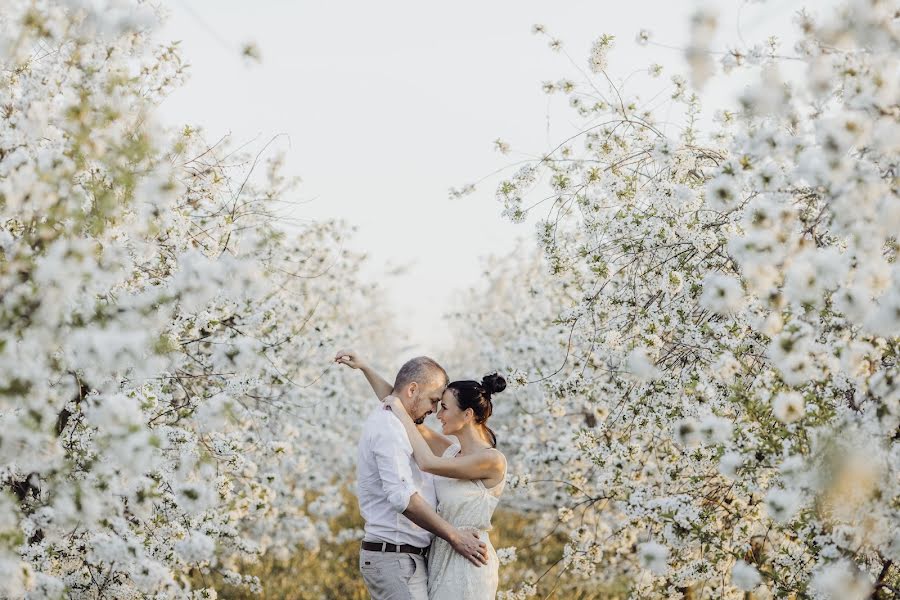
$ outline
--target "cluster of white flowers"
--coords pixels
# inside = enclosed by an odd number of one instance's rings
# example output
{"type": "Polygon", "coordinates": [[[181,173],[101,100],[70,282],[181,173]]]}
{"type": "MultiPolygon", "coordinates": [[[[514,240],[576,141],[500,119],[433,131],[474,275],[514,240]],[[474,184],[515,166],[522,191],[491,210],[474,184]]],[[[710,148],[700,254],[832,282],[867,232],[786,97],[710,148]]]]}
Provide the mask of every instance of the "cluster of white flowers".
{"type": "Polygon", "coordinates": [[[215,590],[192,590],[189,575],[216,571],[233,583],[257,590],[260,581],[237,572],[237,565],[264,552],[286,553],[330,538],[329,519],[342,511],[341,491],[355,460],[347,450],[365,395],[338,394],[338,378],[329,369],[333,347],[384,335],[390,321],[371,302],[374,290],[355,279],[360,258],[341,249],[345,228],[337,222],[276,226],[275,209],[294,194],[292,181],[280,174],[278,157],[246,156],[222,143],[209,147],[195,128],[170,133],[155,122],[155,107],[184,76],[176,47],[156,46],[150,35],[155,18],[148,2],[66,2],[14,0],[0,10],[0,256],[0,596],[7,598],[78,598],[215,597],[215,590]]]}
{"type": "MultiPolygon", "coordinates": [[[[580,97],[576,111],[586,124],[582,133],[497,186],[506,216],[521,222],[537,211],[538,254],[527,248],[490,262],[491,293],[472,293],[455,316],[462,332],[457,360],[470,369],[485,363],[516,375],[511,395],[497,400],[492,423],[510,460],[510,501],[543,514],[538,526],[567,531],[571,539],[560,568],[588,582],[629,579],[634,597],[661,598],[829,597],[853,598],[900,587],[900,307],[900,191],[896,172],[900,143],[900,55],[895,2],[855,0],[816,21],[801,12],[799,40],[792,52],[777,50],[777,40],[726,54],[726,69],[747,68],[749,83],[736,110],[719,112],[714,131],[699,130],[699,102],[683,78],[672,78],[686,127],[678,138],[665,137],[653,111],[603,77],[568,93],[580,97]],[[549,202],[525,202],[536,182],[548,182],[549,202]]],[[[714,14],[698,13],[691,23],[695,39],[687,53],[696,85],[709,77],[714,14]]],[[[609,70],[602,37],[589,58],[594,68],[609,70]]]]}
{"type": "Polygon", "coordinates": [[[608,54],[614,44],[614,36],[608,34],[604,34],[595,42],[592,48],[589,65],[593,72],[599,73],[605,70],[608,66],[608,54]]]}
{"type": "Polygon", "coordinates": [[[516,547],[508,547],[504,548],[497,549],[497,553],[498,559],[501,565],[505,565],[514,562],[517,558],[517,551],[516,547]]]}

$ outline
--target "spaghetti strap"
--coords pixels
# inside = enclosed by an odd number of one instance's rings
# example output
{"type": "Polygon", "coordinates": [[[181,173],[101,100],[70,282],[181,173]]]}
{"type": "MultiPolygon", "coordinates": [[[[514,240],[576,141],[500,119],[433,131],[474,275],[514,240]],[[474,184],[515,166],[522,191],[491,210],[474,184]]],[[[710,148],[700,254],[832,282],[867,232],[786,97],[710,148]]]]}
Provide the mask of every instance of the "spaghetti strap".
{"type": "Polygon", "coordinates": [[[505,486],[505,484],[508,472],[508,463],[505,457],[500,451],[495,448],[491,448],[499,453],[504,459],[504,470],[500,482],[489,488],[485,486],[483,480],[477,480],[485,490],[493,496],[493,491],[499,487],[501,487],[501,493],[503,488],[500,486],[505,486]]]}
{"type": "Polygon", "coordinates": [[[456,456],[461,449],[461,445],[457,437],[453,436],[447,436],[452,442],[450,446],[446,449],[442,455],[442,458],[451,458],[456,456]]]}

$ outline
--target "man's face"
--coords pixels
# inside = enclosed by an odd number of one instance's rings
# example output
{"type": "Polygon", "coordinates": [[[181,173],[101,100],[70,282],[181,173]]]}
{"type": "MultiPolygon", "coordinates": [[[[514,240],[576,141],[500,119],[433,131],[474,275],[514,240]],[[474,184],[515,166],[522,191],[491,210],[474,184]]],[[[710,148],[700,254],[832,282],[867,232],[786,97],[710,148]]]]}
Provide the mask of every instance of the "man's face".
{"type": "Polygon", "coordinates": [[[427,385],[417,386],[416,392],[413,399],[413,405],[410,414],[416,424],[422,424],[428,415],[436,412],[446,386],[444,382],[433,382],[427,385]]]}

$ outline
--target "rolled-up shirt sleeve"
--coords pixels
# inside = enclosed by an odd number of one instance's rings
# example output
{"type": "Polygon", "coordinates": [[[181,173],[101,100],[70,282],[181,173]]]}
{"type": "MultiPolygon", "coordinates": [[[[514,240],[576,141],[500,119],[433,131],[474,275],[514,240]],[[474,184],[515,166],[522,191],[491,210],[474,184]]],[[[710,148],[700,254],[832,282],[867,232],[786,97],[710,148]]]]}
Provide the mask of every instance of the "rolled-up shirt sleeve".
{"type": "Polygon", "coordinates": [[[373,436],[373,451],[376,463],[381,479],[384,493],[392,507],[399,513],[404,512],[408,506],[411,496],[418,491],[414,483],[410,464],[411,448],[402,431],[394,427],[385,427],[373,436]]]}

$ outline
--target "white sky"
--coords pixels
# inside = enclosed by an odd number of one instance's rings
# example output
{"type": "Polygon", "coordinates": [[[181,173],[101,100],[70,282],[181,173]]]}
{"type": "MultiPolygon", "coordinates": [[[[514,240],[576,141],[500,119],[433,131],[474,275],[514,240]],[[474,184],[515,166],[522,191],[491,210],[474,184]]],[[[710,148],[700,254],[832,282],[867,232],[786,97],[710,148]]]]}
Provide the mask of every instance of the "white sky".
{"type": "MultiPolygon", "coordinates": [[[[438,2],[409,1],[167,0],[171,16],[161,35],[164,40],[181,40],[184,59],[191,64],[191,80],[163,104],[163,119],[174,125],[202,125],[210,142],[230,131],[235,142],[251,141],[258,149],[276,133],[289,135],[288,172],[304,178],[299,200],[307,201],[295,216],[312,218],[343,217],[359,229],[347,247],[366,252],[371,257],[364,276],[383,280],[390,288],[384,300],[399,316],[410,337],[407,352],[437,353],[451,335],[442,318],[460,291],[480,283],[483,255],[511,251],[517,237],[531,237],[533,225],[513,225],[500,218],[500,206],[494,199],[495,177],[465,199],[449,200],[448,190],[482,177],[527,155],[541,154],[572,130],[563,98],[550,99],[539,90],[542,80],[579,79],[576,69],[529,30],[537,22],[562,40],[580,68],[585,65],[591,43],[604,32],[617,36],[610,71],[621,78],[654,62],[666,66],[662,78],[632,77],[628,87],[647,99],[668,84],[669,76],[684,69],[680,51],[634,44],[635,34],[642,28],[650,30],[656,43],[684,47],[694,1],[632,0],[628,2],[507,0],[438,2]],[[253,40],[262,53],[262,64],[249,64],[240,55],[241,44],[253,40]],[[513,155],[501,156],[492,149],[497,136],[513,145],[513,155]]],[[[792,0],[748,4],[737,0],[718,0],[722,44],[739,45],[738,28],[748,45],[791,31],[791,15],[804,3],[792,0]]],[[[725,80],[707,88],[706,112],[729,101],[739,82],[725,80]]]]}

